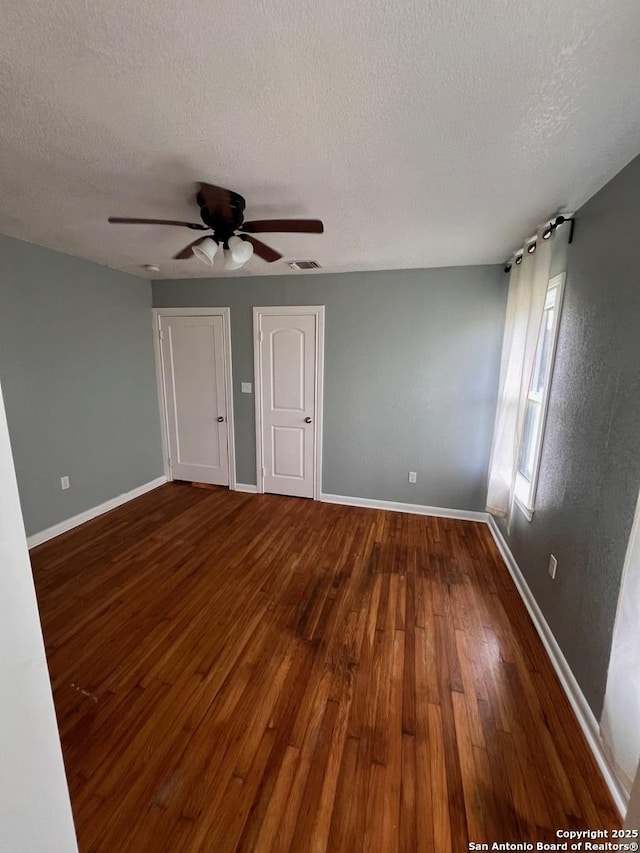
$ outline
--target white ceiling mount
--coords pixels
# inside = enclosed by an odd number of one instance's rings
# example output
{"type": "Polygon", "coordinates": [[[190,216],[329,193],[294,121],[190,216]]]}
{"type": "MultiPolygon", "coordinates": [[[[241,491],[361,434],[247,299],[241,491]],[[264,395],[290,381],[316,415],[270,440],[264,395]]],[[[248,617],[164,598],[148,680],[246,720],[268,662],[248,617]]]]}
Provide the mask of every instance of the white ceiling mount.
{"type": "MultiPolygon", "coordinates": [[[[638,152],[640,136],[640,3],[634,0],[539,1],[532,16],[504,0],[362,4],[359,0],[284,0],[277,4],[246,0],[239,18],[229,0],[209,4],[188,0],[179,4],[126,0],[94,5],[81,0],[22,3],[9,1],[0,29],[3,76],[0,94],[0,232],[140,275],[150,254],[161,262],[163,278],[225,276],[224,266],[172,259],[195,236],[187,228],[153,226],[117,227],[106,222],[113,215],[200,222],[194,184],[202,180],[234,190],[247,199],[246,218],[317,217],[325,223],[325,234],[265,234],[265,241],[286,258],[320,258],[326,272],[499,263],[554,210],[576,210],[638,152]]],[[[240,275],[297,274],[284,264],[270,264],[253,255],[240,275]]]]}

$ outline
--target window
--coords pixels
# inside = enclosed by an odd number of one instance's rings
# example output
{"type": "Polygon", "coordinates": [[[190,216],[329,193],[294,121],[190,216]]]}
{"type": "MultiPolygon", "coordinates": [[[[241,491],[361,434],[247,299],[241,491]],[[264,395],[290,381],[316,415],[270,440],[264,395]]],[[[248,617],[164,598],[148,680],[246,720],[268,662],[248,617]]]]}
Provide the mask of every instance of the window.
{"type": "Polygon", "coordinates": [[[533,514],[547,408],[551,383],[562,301],[565,273],[561,273],[549,281],[534,361],[531,380],[526,403],[515,488],[515,500],[530,521],[533,514]]]}

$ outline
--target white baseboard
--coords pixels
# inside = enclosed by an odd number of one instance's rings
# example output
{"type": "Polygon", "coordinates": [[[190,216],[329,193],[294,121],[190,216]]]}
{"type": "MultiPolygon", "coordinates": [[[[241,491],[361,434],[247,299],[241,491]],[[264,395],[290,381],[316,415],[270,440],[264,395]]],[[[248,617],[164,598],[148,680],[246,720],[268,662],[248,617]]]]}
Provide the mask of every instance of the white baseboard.
{"type": "Polygon", "coordinates": [[[525,579],[494,518],[489,514],[488,525],[493,537],[538,633],[585,736],[611,794],[615,804],[623,819],[627,811],[629,796],[618,780],[605,750],[600,734],[598,723],[563,653],[525,579]]]}
{"type": "Polygon", "coordinates": [[[400,512],[428,516],[459,520],[467,520],[487,523],[488,513],[483,512],[452,509],[422,505],[378,500],[363,498],[329,494],[322,493],[320,501],[336,504],[400,512]]]}
{"type": "Polygon", "coordinates": [[[257,493],[257,486],[252,484],[235,483],[235,490],[240,492],[251,493],[257,493]]]}
{"type": "Polygon", "coordinates": [[[161,476],[130,491],[122,494],[103,503],[63,521],[51,527],[27,537],[27,544],[29,549],[41,544],[90,520],[109,511],[166,483],[166,476],[161,476]]]}

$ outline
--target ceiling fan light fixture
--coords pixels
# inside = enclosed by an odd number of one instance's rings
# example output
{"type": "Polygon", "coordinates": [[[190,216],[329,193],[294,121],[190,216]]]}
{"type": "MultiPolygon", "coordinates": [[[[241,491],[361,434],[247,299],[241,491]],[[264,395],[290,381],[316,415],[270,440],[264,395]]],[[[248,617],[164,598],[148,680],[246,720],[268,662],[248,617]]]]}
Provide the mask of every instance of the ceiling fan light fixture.
{"type": "Polygon", "coordinates": [[[244,263],[235,261],[233,257],[233,253],[231,249],[224,249],[224,262],[223,269],[226,271],[234,271],[239,269],[244,266],[244,263]]]}
{"type": "Polygon", "coordinates": [[[252,244],[237,236],[233,236],[228,240],[228,245],[234,262],[243,265],[249,261],[253,254],[254,249],[252,244]]]}
{"type": "Polygon", "coordinates": [[[176,260],[187,260],[194,255],[207,266],[213,266],[215,258],[223,254],[222,263],[225,270],[238,270],[255,255],[269,264],[282,259],[282,254],[252,235],[273,232],[320,234],[324,232],[323,221],[316,219],[282,219],[244,220],[245,199],[236,192],[206,183],[199,182],[195,201],[199,208],[201,223],[178,220],[152,219],[133,217],[108,217],[109,222],[115,224],[125,224],[160,225],[186,228],[198,231],[213,232],[211,236],[201,237],[185,246],[172,257],[176,260]]]}
{"type": "Polygon", "coordinates": [[[193,254],[201,261],[209,265],[213,265],[215,257],[219,247],[218,243],[212,237],[207,237],[198,244],[192,247],[193,254]]]}

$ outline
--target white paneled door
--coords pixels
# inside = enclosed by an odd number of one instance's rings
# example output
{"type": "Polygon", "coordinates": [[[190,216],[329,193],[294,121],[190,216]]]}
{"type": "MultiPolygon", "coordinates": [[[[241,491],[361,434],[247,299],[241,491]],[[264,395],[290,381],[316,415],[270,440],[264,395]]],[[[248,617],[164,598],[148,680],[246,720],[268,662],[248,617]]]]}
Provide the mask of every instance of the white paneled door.
{"type": "Polygon", "coordinates": [[[161,316],[159,320],[164,393],[171,476],[175,479],[222,485],[229,485],[228,410],[225,377],[225,351],[223,317],[219,316],[161,316]]]}
{"type": "Polygon", "coordinates": [[[323,309],[304,306],[299,308],[254,309],[256,340],[256,381],[258,485],[260,491],[309,498],[316,496],[319,472],[320,392],[322,348],[321,341],[323,309]]]}

